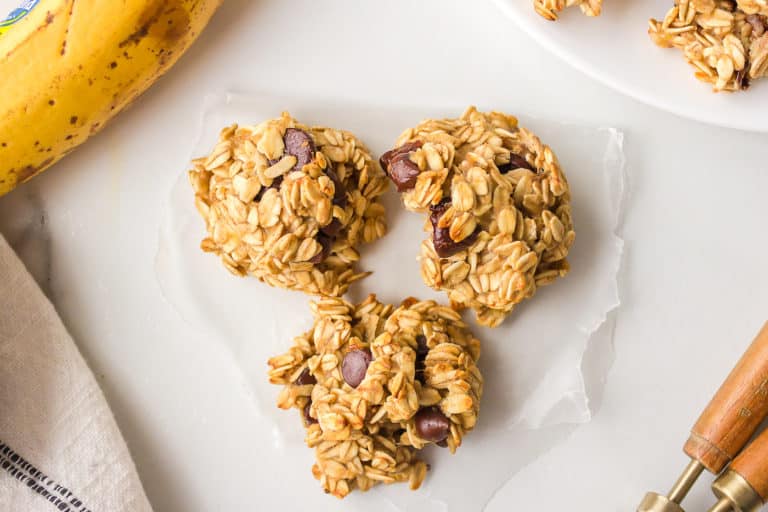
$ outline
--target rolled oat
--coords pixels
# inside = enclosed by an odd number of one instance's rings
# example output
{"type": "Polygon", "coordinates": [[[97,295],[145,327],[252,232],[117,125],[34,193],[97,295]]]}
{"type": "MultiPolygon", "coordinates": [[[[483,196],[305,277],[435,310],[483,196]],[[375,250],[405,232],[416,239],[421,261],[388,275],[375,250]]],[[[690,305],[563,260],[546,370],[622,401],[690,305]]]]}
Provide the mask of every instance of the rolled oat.
{"type": "Polygon", "coordinates": [[[557,19],[559,13],[567,7],[578,6],[585,15],[590,16],[599,16],[601,12],[602,0],[534,0],[534,8],[537,13],[546,19],[553,21],[557,19]]]}
{"type": "Polygon", "coordinates": [[[278,397],[278,408],[300,410],[306,429],[306,444],[315,450],[316,462],[311,470],[326,491],[341,499],[354,489],[367,490],[377,483],[409,482],[411,489],[418,489],[426,475],[427,465],[417,457],[417,451],[430,444],[445,446],[453,453],[459,446],[463,437],[477,423],[483,380],[476,364],[480,354],[479,341],[472,336],[456,311],[431,301],[405,300],[398,308],[378,302],[373,294],[358,305],[353,305],[340,298],[323,298],[311,304],[315,320],[312,330],[296,338],[289,351],[268,360],[270,382],[284,386],[278,397]]]}
{"type": "Polygon", "coordinates": [[[231,126],[221,131],[219,142],[209,156],[194,160],[189,178],[195,193],[195,204],[206,225],[208,235],[201,243],[202,250],[217,254],[227,269],[237,276],[252,275],[270,285],[322,295],[342,295],[351,283],[368,274],[353,269],[359,257],[357,246],[381,238],[386,232],[385,211],[379,199],[388,187],[386,178],[363,144],[349,132],[323,127],[307,127],[285,113],[280,118],[266,121],[254,126],[231,126]]]}
{"type": "Polygon", "coordinates": [[[460,118],[425,121],[401,134],[395,148],[381,157],[381,164],[395,183],[408,210],[428,213],[424,230],[431,234],[420,246],[421,276],[430,287],[447,292],[452,303],[473,308],[480,324],[493,327],[499,325],[518,303],[534,294],[538,286],[545,285],[568,273],[569,267],[566,257],[575,239],[568,183],[553,152],[528,130],[518,126],[517,119],[499,112],[481,113],[471,106],[460,118]],[[414,172],[399,172],[404,166],[414,172]]]}
{"type": "Polygon", "coordinates": [[[768,1],[759,0],[675,0],[674,6],[667,12],[663,20],[650,19],[649,24],[649,35],[658,46],[666,48],[674,47],[682,51],[685,58],[694,68],[696,79],[712,84],[714,92],[746,90],[752,81],[764,77],[768,72],[768,1]]]}

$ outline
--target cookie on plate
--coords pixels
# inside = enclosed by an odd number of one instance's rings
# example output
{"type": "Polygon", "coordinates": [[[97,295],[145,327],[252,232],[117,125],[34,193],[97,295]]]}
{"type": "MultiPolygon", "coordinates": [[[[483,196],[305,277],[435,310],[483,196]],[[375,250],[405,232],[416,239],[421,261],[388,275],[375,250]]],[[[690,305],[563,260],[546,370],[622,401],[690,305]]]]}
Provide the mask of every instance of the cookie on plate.
{"type": "Polygon", "coordinates": [[[768,75],[768,2],[764,0],[675,0],[674,5],[666,14],[663,20],[650,19],[649,34],[654,43],[663,48],[676,48],[682,51],[687,62],[694,67],[696,78],[712,85],[713,92],[746,90],[751,82],[768,75]]]}
{"type": "Polygon", "coordinates": [[[417,457],[417,451],[432,443],[455,452],[466,433],[474,428],[478,417],[483,380],[476,364],[480,351],[479,341],[473,337],[456,311],[431,301],[405,300],[398,308],[378,302],[373,294],[358,305],[353,305],[340,298],[323,298],[312,304],[315,321],[312,329],[295,339],[289,351],[268,361],[270,382],[284,386],[278,397],[278,407],[299,409],[305,425],[307,446],[315,449],[316,462],[311,470],[326,491],[341,499],[354,489],[367,490],[377,483],[408,482],[413,490],[420,486],[429,467],[417,457]]]}
{"type": "Polygon", "coordinates": [[[590,16],[599,16],[601,12],[602,0],[534,0],[534,7],[537,13],[546,19],[553,21],[557,19],[558,13],[567,7],[578,6],[585,15],[590,16]]]}
{"type": "Polygon", "coordinates": [[[208,235],[201,243],[202,250],[219,255],[225,267],[234,274],[255,276],[270,285],[322,295],[342,295],[349,285],[368,274],[355,271],[354,265],[359,258],[358,245],[378,239],[386,233],[385,211],[379,199],[389,185],[385,176],[364,145],[351,133],[330,128],[305,126],[286,114],[253,126],[231,126],[221,131],[219,142],[209,156],[194,160],[189,176],[195,195],[195,205],[205,221],[208,235]]]}
{"type": "Polygon", "coordinates": [[[570,268],[566,258],[575,238],[571,213],[569,186],[554,153],[531,132],[519,126],[516,118],[499,112],[482,113],[471,107],[457,119],[427,120],[404,132],[396,142],[396,147],[381,157],[381,164],[400,193],[405,207],[412,211],[426,213],[425,229],[430,235],[422,242],[420,253],[421,274],[426,284],[438,290],[444,290],[455,305],[474,308],[480,324],[493,327],[501,323],[518,303],[534,294],[538,286],[546,285],[567,273],[570,268]]]}
{"type": "Polygon", "coordinates": [[[768,15],[768,0],[737,0],[738,8],[745,12],[747,15],[758,14],[764,15],[768,15]]]}

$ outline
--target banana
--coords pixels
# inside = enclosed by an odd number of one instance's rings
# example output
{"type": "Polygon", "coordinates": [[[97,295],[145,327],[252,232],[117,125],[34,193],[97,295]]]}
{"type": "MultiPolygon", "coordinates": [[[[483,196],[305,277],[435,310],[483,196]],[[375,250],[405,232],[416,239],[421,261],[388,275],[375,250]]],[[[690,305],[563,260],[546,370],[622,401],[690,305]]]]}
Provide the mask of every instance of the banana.
{"type": "Polygon", "coordinates": [[[42,0],[27,2],[33,6],[13,27],[0,37],[0,171],[0,196],[49,167],[100,129],[174,64],[202,31],[222,0],[42,0]]]}

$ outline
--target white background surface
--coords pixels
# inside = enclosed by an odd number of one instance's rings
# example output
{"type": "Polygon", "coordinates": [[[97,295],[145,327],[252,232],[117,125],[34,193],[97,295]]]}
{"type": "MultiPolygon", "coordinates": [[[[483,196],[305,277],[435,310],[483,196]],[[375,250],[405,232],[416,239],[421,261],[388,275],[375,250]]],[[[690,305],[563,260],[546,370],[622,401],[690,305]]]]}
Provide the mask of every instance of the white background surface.
{"type": "MultiPolygon", "coordinates": [[[[537,46],[487,1],[227,1],[203,36],[172,72],[101,134],[44,175],[0,201],[0,229],[18,249],[52,299],[106,392],[156,511],[347,510],[388,510],[365,495],[341,502],[321,495],[308,472],[310,452],[301,463],[268,455],[269,436],[243,386],[235,361],[209,339],[191,330],[162,298],[153,270],[159,222],[171,188],[193,145],[203,95],[214,90],[263,90],[399,104],[491,104],[526,115],[596,125],[614,125],[625,131],[631,190],[624,230],[626,250],[622,297],[615,333],[615,361],[593,422],[574,429],[568,438],[521,471],[498,492],[486,510],[632,510],[647,489],[666,491],[686,461],[679,450],[697,414],[768,315],[766,136],[710,127],[684,120],[629,100],[583,76],[537,46]]],[[[687,503],[690,511],[701,509],[711,500],[704,477],[687,503]]],[[[484,472],[481,464],[466,471],[484,472]]]]}

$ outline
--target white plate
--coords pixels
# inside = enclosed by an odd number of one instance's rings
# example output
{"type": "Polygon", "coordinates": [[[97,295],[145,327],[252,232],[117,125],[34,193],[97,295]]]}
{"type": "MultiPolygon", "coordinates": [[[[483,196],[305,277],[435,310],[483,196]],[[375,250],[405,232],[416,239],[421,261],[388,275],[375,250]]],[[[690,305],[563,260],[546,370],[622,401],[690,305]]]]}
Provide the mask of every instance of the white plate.
{"type": "Polygon", "coordinates": [[[495,0],[498,5],[517,25],[550,51],[583,72],[610,87],[643,102],[678,115],[711,124],[757,132],[768,132],[768,119],[763,108],[768,102],[768,85],[759,81],[746,92],[732,94],[711,92],[711,86],[693,78],[693,68],[688,65],[678,50],[657,48],[647,35],[648,18],[662,18],[672,4],[672,0],[606,0],[602,15],[597,18],[589,18],[582,15],[578,8],[568,9],[557,22],[548,22],[534,12],[531,0],[495,0]]]}

